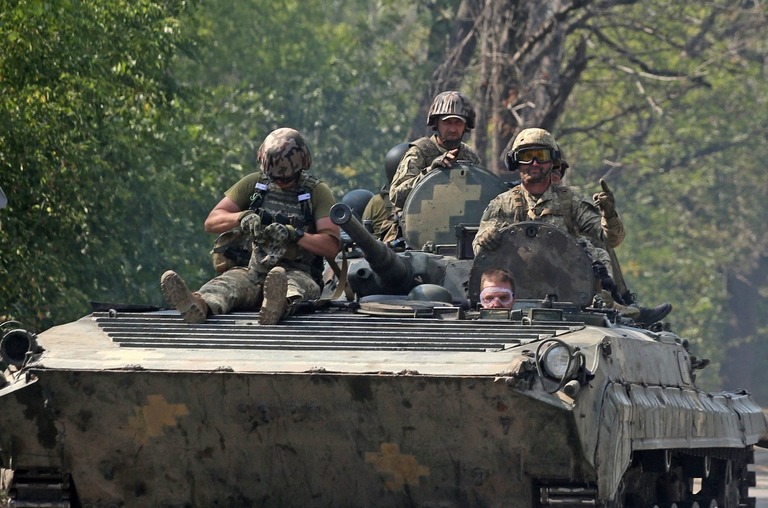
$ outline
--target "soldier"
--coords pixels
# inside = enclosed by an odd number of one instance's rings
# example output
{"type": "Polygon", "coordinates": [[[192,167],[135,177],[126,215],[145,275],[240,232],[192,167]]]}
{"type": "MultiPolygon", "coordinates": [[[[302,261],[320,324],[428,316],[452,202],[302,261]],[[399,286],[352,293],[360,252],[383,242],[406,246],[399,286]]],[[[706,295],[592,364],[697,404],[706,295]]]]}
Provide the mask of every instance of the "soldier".
{"type": "Polygon", "coordinates": [[[197,292],[191,292],[178,274],[170,270],[161,276],[161,289],[168,303],[177,309],[187,323],[203,323],[209,314],[223,314],[236,310],[254,310],[263,294],[259,323],[275,324],[288,313],[290,303],[320,297],[323,257],[332,258],[339,252],[339,228],[329,219],[329,211],[335,200],[329,187],[318,179],[303,172],[310,168],[311,156],[306,142],[297,130],[282,127],[270,133],[258,150],[257,156],[261,171],[246,176],[226,191],[225,196],[208,215],[204,225],[207,232],[220,233],[239,226],[252,238],[252,253],[248,267],[234,267],[203,285],[197,292]]]}
{"type": "Polygon", "coordinates": [[[420,138],[412,143],[400,162],[390,188],[390,199],[398,210],[403,209],[408,194],[427,173],[440,167],[450,167],[454,160],[465,160],[476,165],[480,164],[480,158],[469,146],[462,141],[464,135],[475,126],[475,111],[469,99],[458,91],[445,91],[436,96],[428,112],[427,125],[432,127],[435,132],[432,136],[420,138]]]}
{"type": "Polygon", "coordinates": [[[515,288],[513,276],[508,270],[499,268],[487,270],[481,275],[480,290],[480,303],[483,308],[497,308],[512,309],[515,301],[514,292],[515,288]]]}
{"type": "Polygon", "coordinates": [[[389,150],[385,156],[384,164],[387,181],[378,194],[374,195],[368,203],[362,215],[364,224],[370,220],[371,233],[378,239],[393,248],[397,247],[397,240],[403,236],[398,215],[389,197],[390,185],[400,162],[409,147],[409,143],[400,143],[389,150]]]}
{"type": "Polygon", "coordinates": [[[611,264],[607,252],[602,247],[615,248],[624,240],[624,225],[615,208],[615,199],[606,182],[600,180],[602,191],[593,195],[593,201],[588,201],[583,195],[567,187],[551,185],[553,169],[560,166],[561,154],[555,138],[544,129],[532,128],[521,131],[515,139],[511,149],[505,156],[505,163],[510,172],[519,169],[521,177],[521,184],[498,196],[490,202],[483,215],[473,246],[476,254],[481,248],[493,250],[499,246],[500,238],[499,230],[506,225],[528,220],[546,222],[567,231],[584,245],[593,261],[599,261],[594,266],[596,274],[606,290],[601,293],[607,305],[641,324],[651,324],[665,317],[671,310],[671,304],[665,303],[651,309],[623,305],[612,298],[611,291],[615,287],[611,275],[611,264]]]}

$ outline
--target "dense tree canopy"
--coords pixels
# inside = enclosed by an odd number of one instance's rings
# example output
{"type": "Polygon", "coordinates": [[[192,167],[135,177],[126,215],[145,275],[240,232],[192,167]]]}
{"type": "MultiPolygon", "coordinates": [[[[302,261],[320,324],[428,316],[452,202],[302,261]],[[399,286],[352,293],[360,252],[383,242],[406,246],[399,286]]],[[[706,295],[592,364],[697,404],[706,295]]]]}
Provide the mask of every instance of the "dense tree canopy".
{"type": "Polygon", "coordinates": [[[673,301],[672,325],[718,366],[704,374],[709,387],[746,384],[768,401],[768,382],[755,359],[768,356],[766,312],[766,180],[752,166],[765,157],[768,120],[766,73],[765,6],[762,2],[571,1],[523,2],[309,0],[191,2],[176,0],[60,1],[0,0],[0,183],[10,203],[0,211],[0,314],[37,331],[84,315],[91,300],[162,304],[156,282],[166,267],[184,272],[193,286],[212,276],[207,254],[212,238],[201,231],[205,215],[233,182],[254,168],[253,151],[267,133],[278,126],[292,126],[305,133],[314,154],[313,172],[329,182],[338,196],[356,187],[375,189],[383,183],[383,156],[390,146],[425,133],[425,112],[435,92],[459,88],[476,101],[479,125],[471,138],[489,167],[499,172],[504,148],[521,128],[539,125],[554,131],[572,167],[568,182],[591,194],[599,178],[606,178],[615,190],[630,235],[618,252],[631,286],[645,305],[673,301]]]}

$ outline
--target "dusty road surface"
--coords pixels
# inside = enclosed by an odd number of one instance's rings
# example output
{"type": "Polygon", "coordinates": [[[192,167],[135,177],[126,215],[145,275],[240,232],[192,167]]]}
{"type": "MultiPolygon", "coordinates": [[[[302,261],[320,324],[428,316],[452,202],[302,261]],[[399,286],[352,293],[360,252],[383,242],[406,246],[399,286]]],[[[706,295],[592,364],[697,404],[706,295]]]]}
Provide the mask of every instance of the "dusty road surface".
{"type": "Polygon", "coordinates": [[[756,497],[756,508],[768,508],[768,449],[755,447],[755,460],[754,469],[756,473],[756,482],[757,486],[750,488],[750,496],[756,497]]]}

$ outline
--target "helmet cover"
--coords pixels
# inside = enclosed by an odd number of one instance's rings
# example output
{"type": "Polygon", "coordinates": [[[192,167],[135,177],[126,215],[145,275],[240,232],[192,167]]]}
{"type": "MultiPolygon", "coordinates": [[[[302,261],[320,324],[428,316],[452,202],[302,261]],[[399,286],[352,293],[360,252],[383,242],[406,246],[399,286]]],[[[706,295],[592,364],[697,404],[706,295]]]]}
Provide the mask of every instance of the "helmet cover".
{"type": "Polygon", "coordinates": [[[561,155],[559,146],[552,134],[545,130],[540,128],[529,128],[521,131],[514,140],[511,149],[505,154],[504,159],[505,165],[509,171],[516,171],[518,167],[515,161],[515,152],[522,148],[531,147],[543,147],[551,149],[553,154],[553,162],[555,166],[559,166],[561,155]]]}
{"type": "Polygon", "coordinates": [[[456,91],[445,91],[436,96],[428,112],[427,125],[431,126],[435,126],[440,118],[447,116],[457,116],[463,118],[466,124],[466,129],[474,129],[476,114],[471,102],[467,97],[460,92],[456,91]]]}
{"type": "Polygon", "coordinates": [[[547,147],[559,152],[559,146],[551,133],[543,129],[537,128],[528,128],[520,132],[515,139],[512,146],[511,151],[514,151],[522,147],[537,146],[547,147]]]}
{"type": "Polygon", "coordinates": [[[266,138],[258,150],[257,155],[261,171],[270,178],[290,178],[311,167],[311,156],[307,145],[300,133],[292,128],[280,128],[271,132],[266,138]]]}

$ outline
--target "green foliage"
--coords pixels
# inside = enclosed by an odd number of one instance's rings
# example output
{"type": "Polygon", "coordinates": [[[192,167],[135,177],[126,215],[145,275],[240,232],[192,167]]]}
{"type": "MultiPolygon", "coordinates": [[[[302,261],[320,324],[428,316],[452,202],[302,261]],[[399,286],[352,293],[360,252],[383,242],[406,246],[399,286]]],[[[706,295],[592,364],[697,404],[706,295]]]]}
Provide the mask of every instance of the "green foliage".
{"type": "Polygon", "coordinates": [[[2,212],[3,249],[0,260],[3,312],[37,330],[85,314],[89,299],[152,299],[144,283],[146,278],[157,280],[157,266],[147,265],[149,257],[187,263],[188,253],[175,252],[173,246],[187,244],[188,232],[198,229],[208,204],[192,198],[202,190],[189,154],[208,142],[186,122],[185,101],[193,99],[168,74],[176,50],[188,43],[178,27],[187,2],[27,2],[10,5],[0,11],[0,36],[4,49],[0,59],[0,175],[10,206],[2,212]]]}
{"type": "Polygon", "coordinates": [[[696,355],[712,358],[714,365],[702,374],[705,387],[719,387],[718,371],[727,358],[729,348],[742,340],[729,334],[729,326],[740,317],[729,303],[732,296],[724,283],[727,270],[735,270],[749,279],[766,247],[763,231],[768,211],[764,198],[768,189],[761,172],[750,170],[768,155],[765,143],[768,115],[765,103],[768,92],[763,61],[764,41],[751,27],[757,13],[739,8],[685,3],[665,3],[648,10],[645,4],[612,11],[610,18],[601,18],[601,36],[615,45],[621,40],[620,51],[605,43],[598,45],[588,71],[574,93],[562,124],[567,135],[561,138],[567,157],[574,165],[571,181],[593,192],[598,178],[605,177],[614,187],[629,233],[618,253],[631,286],[648,306],[667,300],[676,304],[670,319],[676,331],[691,339],[696,355]],[[739,34],[732,33],[732,26],[743,27],[739,34]],[[715,14],[718,22],[709,24],[715,14]]]}
{"type": "Polygon", "coordinates": [[[327,181],[339,196],[354,188],[378,188],[383,182],[383,157],[387,150],[404,139],[411,112],[418,106],[415,97],[420,90],[407,76],[414,71],[410,55],[415,54],[423,31],[418,24],[404,22],[407,2],[399,1],[374,5],[359,1],[309,2],[230,1],[205,4],[196,14],[197,31],[206,42],[195,58],[179,68],[179,74],[201,87],[212,90],[216,109],[208,112],[218,118],[219,134],[228,146],[242,148],[232,155],[236,163],[227,170],[227,181],[232,182],[254,167],[253,152],[269,131],[282,126],[293,126],[305,135],[313,155],[313,173],[327,181]]]}
{"type": "MultiPolygon", "coordinates": [[[[371,5],[362,1],[320,2],[223,2],[193,4],[180,0],[99,3],[94,1],[14,2],[0,10],[0,90],[0,179],[11,204],[0,215],[3,250],[0,254],[0,319],[19,319],[35,331],[84,315],[90,301],[163,304],[157,289],[158,276],[167,268],[179,269],[194,287],[212,276],[208,254],[212,237],[201,234],[204,217],[232,183],[255,168],[253,153],[268,131],[287,124],[302,130],[312,146],[315,172],[335,187],[338,196],[355,187],[376,188],[382,183],[383,154],[403,139],[408,110],[416,107],[409,72],[425,32],[403,0],[371,5]]],[[[428,70],[412,73],[418,84],[428,70]]]]}

